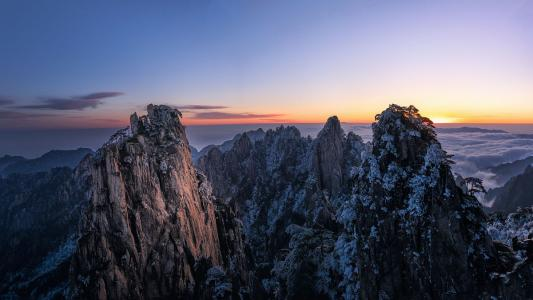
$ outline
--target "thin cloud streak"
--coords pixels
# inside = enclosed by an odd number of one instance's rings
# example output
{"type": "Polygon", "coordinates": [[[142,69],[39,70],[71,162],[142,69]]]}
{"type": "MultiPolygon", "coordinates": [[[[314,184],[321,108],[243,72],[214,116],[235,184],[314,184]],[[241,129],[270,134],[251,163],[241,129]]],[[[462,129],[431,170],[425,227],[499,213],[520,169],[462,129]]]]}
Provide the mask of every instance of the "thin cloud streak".
{"type": "Polygon", "coordinates": [[[0,119],[13,119],[11,120],[20,119],[25,119],[41,117],[47,117],[52,115],[46,114],[33,114],[18,112],[14,111],[0,110],[0,119]]]}
{"type": "Polygon", "coordinates": [[[97,93],[93,93],[86,95],[78,97],[74,97],[77,98],[85,100],[98,100],[106,98],[115,97],[120,96],[125,94],[121,92],[95,92],[97,93]]]}
{"type": "Polygon", "coordinates": [[[16,103],[12,100],[7,98],[1,97],[0,98],[0,106],[10,105],[16,103]]]}
{"type": "Polygon", "coordinates": [[[243,113],[232,113],[224,112],[215,111],[211,112],[203,112],[197,113],[190,118],[195,119],[255,119],[270,118],[274,118],[284,116],[284,114],[265,114],[243,113]]]}
{"type": "Polygon", "coordinates": [[[228,106],[212,105],[202,105],[195,104],[191,105],[188,105],[176,106],[177,109],[182,110],[207,110],[220,109],[224,109],[229,108],[228,106]]]}
{"type": "Polygon", "coordinates": [[[23,109],[35,109],[58,110],[83,110],[87,108],[95,108],[104,103],[102,100],[107,98],[116,97],[123,95],[123,93],[119,92],[98,92],[85,95],[68,98],[48,98],[43,100],[44,104],[26,105],[16,107],[23,109]]]}

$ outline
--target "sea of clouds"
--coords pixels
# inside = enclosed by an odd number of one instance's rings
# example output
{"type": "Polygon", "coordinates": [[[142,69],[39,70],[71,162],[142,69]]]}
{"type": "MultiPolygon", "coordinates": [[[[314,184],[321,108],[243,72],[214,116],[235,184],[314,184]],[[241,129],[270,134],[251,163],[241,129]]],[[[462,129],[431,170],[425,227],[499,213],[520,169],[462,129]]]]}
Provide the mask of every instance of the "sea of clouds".
{"type": "MultiPolygon", "coordinates": [[[[450,127],[436,128],[437,133],[437,137],[446,151],[453,156],[452,160],[454,161],[453,170],[456,175],[458,174],[464,177],[477,177],[483,179],[485,187],[489,189],[501,185],[493,180],[495,174],[488,170],[491,167],[506,163],[512,162],[532,156],[533,156],[533,134],[530,133],[531,127],[515,127],[492,125],[491,128],[467,127],[450,127]],[[519,133],[521,129],[525,133],[519,133]]],[[[345,130],[352,131],[358,134],[366,141],[370,141],[372,137],[371,125],[359,125],[357,126],[346,126],[345,130]]]]}
{"type": "MultiPolygon", "coordinates": [[[[438,125],[436,130],[438,139],[448,153],[453,155],[454,164],[453,171],[465,177],[472,176],[484,179],[484,184],[488,189],[503,185],[503,183],[494,181],[494,176],[488,168],[533,156],[533,125],[455,125],[438,125]]],[[[4,141],[0,146],[0,156],[4,154],[22,155],[30,157],[34,157],[53,149],[74,149],[80,147],[89,147],[93,149],[98,149],[116,129],[84,129],[82,130],[41,130],[33,132],[0,131],[0,139],[4,141]]],[[[198,149],[202,148],[210,144],[220,144],[225,141],[233,138],[236,134],[260,128],[266,130],[278,127],[279,124],[188,126],[186,130],[190,144],[198,149]]],[[[359,135],[366,141],[371,141],[372,137],[371,125],[341,124],[346,132],[352,131],[359,135]]],[[[303,136],[309,135],[313,137],[322,129],[323,124],[295,124],[303,136]]]]}

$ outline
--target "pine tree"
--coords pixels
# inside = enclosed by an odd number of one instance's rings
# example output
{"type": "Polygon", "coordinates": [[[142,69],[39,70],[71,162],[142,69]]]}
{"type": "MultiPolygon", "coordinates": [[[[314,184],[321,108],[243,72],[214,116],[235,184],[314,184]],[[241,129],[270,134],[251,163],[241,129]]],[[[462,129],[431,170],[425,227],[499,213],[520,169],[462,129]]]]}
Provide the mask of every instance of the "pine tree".
{"type": "Polygon", "coordinates": [[[468,177],[464,179],[467,189],[467,194],[471,196],[473,196],[478,193],[487,193],[487,192],[483,185],[483,180],[479,178],[473,177],[468,177]]]}

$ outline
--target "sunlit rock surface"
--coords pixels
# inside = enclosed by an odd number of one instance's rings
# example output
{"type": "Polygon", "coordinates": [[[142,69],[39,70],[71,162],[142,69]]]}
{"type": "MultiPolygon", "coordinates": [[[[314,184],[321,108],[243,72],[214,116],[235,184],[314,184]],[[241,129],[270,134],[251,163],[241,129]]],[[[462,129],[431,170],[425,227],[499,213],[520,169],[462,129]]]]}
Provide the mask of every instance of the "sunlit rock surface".
{"type": "MultiPolygon", "coordinates": [[[[192,165],[190,150],[178,111],[168,107],[149,105],[147,116],[132,115],[130,129],[118,133],[100,150],[88,166],[91,180],[90,202],[81,222],[81,233],[71,267],[71,296],[105,299],[129,299],[183,297],[195,297],[204,292],[196,289],[198,275],[196,269],[198,261],[204,261],[209,266],[221,266],[234,246],[239,246],[239,231],[233,232],[235,241],[227,241],[224,254],[219,239],[220,234],[234,229],[224,227],[220,233],[217,227],[216,208],[207,183],[192,165]]],[[[237,262],[236,269],[243,268],[245,260],[237,262]]],[[[234,249],[236,257],[243,254],[241,249],[234,249]]]]}

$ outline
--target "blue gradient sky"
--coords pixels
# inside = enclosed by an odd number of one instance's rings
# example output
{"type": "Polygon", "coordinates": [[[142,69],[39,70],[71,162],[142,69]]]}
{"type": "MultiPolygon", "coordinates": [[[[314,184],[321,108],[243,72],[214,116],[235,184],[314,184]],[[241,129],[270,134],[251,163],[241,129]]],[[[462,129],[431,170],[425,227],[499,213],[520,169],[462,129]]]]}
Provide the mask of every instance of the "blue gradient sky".
{"type": "Polygon", "coordinates": [[[521,0],[490,1],[217,1],[37,1],[5,0],[0,2],[0,128],[52,128],[119,127],[125,125],[130,111],[141,112],[146,103],[164,103],[184,107],[186,124],[197,124],[299,122],[321,122],[334,113],[346,122],[368,122],[390,103],[415,104],[425,114],[441,122],[533,123],[533,1],[521,0]]]}

